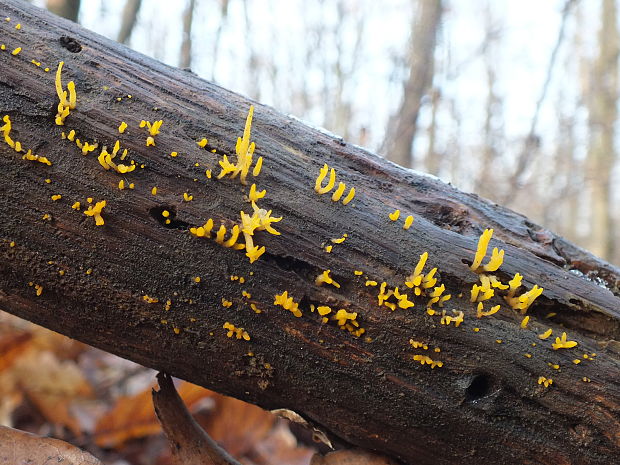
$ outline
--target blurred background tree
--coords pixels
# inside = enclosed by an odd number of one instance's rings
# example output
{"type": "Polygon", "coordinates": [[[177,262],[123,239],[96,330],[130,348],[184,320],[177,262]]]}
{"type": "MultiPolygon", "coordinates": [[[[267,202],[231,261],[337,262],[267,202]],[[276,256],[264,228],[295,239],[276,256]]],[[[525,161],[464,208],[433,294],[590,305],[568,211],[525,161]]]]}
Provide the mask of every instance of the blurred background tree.
{"type": "Polygon", "coordinates": [[[615,264],[620,263],[619,209],[614,207],[620,199],[620,171],[616,147],[618,84],[618,32],[616,0],[575,0],[525,1],[393,0],[378,3],[370,0],[186,0],[177,2],[128,0],[47,0],[47,8],[169,64],[191,69],[200,76],[324,128],[407,167],[436,175],[461,189],[472,191],[516,210],[615,264]]]}

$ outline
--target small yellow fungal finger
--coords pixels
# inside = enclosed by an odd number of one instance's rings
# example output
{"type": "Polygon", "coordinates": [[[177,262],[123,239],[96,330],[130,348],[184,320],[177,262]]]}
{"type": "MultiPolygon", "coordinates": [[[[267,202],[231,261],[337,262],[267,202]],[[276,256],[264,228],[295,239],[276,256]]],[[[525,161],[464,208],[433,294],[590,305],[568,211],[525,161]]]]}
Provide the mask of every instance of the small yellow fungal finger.
{"type": "Polygon", "coordinates": [[[389,214],[389,216],[390,220],[395,221],[397,221],[400,215],[400,210],[396,209],[395,211],[389,214]]]}
{"type": "Polygon", "coordinates": [[[11,53],[11,54],[15,56],[19,54],[20,53],[22,49],[21,47],[18,47],[14,49],[11,53]]]}
{"type": "Polygon", "coordinates": [[[477,271],[480,266],[482,261],[486,255],[487,251],[488,245],[493,234],[493,229],[485,229],[481,235],[479,239],[473,263],[470,267],[473,271],[477,271]]]}
{"type": "Polygon", "coordinates": [[[414,220],[414,216],[410,215],[406,217],[403,227],[403,229],[408,230],[411,226],[414,220]]]}
{"type": "Polygon", "coordinates": [[[342,182],[340,182],[337,189],[333,192],[331,199],[335,202],[339,201],[343,194],[346,188],[346,184],[342,182]]]}
{"type": "Polygon", "coordinates": [[[208,140],[205,138],[203,138],[203,139],[197,142],[197,145],[203,148],[208,144],[208,140]]]}
{"type": "Polygon", "coordinates": [[[352,201],[355,195],[355,189],[356,188],[352,187],[346,197],[343,199],[342,204],[345,205],[346,205],[352,201]]]}
{"type": "Polygon", "coordinates": [[[254,168],[252,172],[252,175],[255,177],[259,175],[261,171],[263,160],[263,156],[259,157],[255,164],[254,168]]]}
{"type": "Polygon", "coordinates": [[[121,134],[123,134],[128,126],[126,122],[122,121],[118,128],[118,132],[121,134]]]}

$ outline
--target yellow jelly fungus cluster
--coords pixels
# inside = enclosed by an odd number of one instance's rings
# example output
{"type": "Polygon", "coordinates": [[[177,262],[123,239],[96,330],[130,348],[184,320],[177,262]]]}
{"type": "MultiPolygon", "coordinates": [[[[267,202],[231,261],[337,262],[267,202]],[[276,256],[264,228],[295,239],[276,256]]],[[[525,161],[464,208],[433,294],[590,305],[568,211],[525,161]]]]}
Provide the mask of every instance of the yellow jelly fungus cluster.
{"type": "Polygon", "coordinates": [[[479,239],[473,263],[470,267],[473,271],[478,272],[484,271],[489,272],[497,271],[503,262],[504,250],[500,250],[497,248],[493,249],[491,257],[486,265],[481,266],[482,260],[486,257],[488,245],[493,234],[493,229],[485,229],[479,239]]]}
{"type": "Polygon", "coordinates": [[[38,296],[42,295],[43,290],[43,286],[36,284],[32,282],[29,282],[28,285],[35,288],[36,294],[38,296]]]}
{"type": "Polygon", "coordinates": [[[325,270],[323,273],[316,277],[315,282],[316,285],[319,286],[323,284],[323,283],[330,284],[337,288],[340,288],[340,284],[333,280],[329,275],[331,271],[332,270],[325,270]]]}
{"type": "MultiPolygon", "coordinates": [[[[314,191],[321,195],[328,193],[334,188],[336,180],[336,173],[334,168],[329,169],[329,165],[325,164],[320,170],[319,174],[316,179],[314,191]],[[323,188],[322,183],[329,172],[329,178],[327,183],[323,188]]],[[[333,193],[331,199],[335,202],[339,202],[346,189],[346,184],[340,181],[337,188],[333,193]]],[[[342,205],[347,205],[355,197],[355,189],[353,186],[342,201],[342,205]]]]}
{"type": "Polygon", "coordinates": [[[553,380],[550,378],[548,378],[541,376],[538,379],[538,384],[540,385],[542,384],[546,388],[553,384],[553,380]]]}
{"type": "MultiPolygon", "coordinates": [[[[527,310],[535,300],[538,297],[543,293],[544,289],[535,284],[530,290],[525,292],[519,296],[514,295],[516,290],[519,286],[514,287],[511,285],[509,294],[505,298],[506,302],[515,310],[520,310],[521,314],[525,314],[527,310]]],[[[514,276],[516,277],[518,274],[514,276]]],[[[511,281],[509,284],[513,282],[511,281]]],[[[520,285],[520,278],[519,283],[520,285]]]]}
{"type": "MultiPolygon", "coordinates": [[[[5,143],[19,153],[23,152],[23,148],[21,142],[13,140],[10,135],[12,128],[12,123],[10,119],[9,115],[4,115],[3,120],[4,124],[0,128],[0,133],[2,133],[5,143]]],[[[36,155],[32,153],[31,149],[28,149],[26,153],[22,157],[22,159],[33,161],[36,161],[50,166],[53,164],[45,157],[36,155]]]]}
{"type": "Polygon", "coordinates": [[[424,350],[428,350],[428,345],[425,343],[411,339],[410,338],[409,343],[413,348],[421,348],[424,350]]]}
{"type": "Polygon", "coordinates": [[[365,333],[365,329],[359,327],[359,322],[356,321],[357,316],[357,312],[349,312],[344,309],[339,309],[332,317],[333,320],[336,321],[340,329],[349,331],[353,335],[356,337],[359,337],[365,333]]]}
{"type": "MultiPolygon", "coordinates": [[[[342,237],[338,238],[333,238],[329,240],[334,244],[341,244],[347,239],[348,235],[348,234],[344,233],[342,237]]],[[[333,249],[333,245],[329,244],[324,246],[324,250],[328,253],[331,253],[333,249]]]]}
{"type": "Polygon", "coordinates": [[[325,305],[316,307],[314,305],[310,305],[310,308],[313,313],[316,309],[318,313],[322,318],[321,319],[322,323],[326,323],[330,320],[329,319],[326,315],[330,314],[332,311],[331,307],[325,305]]]}
{"type": "Polygon", "coordinates": [[[296,317],[302,317],[302,312],[298,307],[299,303],[294,301],[293,297],[288,297],[288,291],[284,291],[283,293],[275,296],[274,305],[278,305],[283,307],[285,309],[290,311],[296,317]]]}
{"type": "Polygon", "coordinates": [[[62,195],[58,194],[56,194],[51,196],[51,200],[54,201],[60,200],[62,197],[62,195]]]}
{"type": "Polygon", "coordinates": [[[431,308],[435,303],[442,307],[445,302],[451,299],[451,294],[444,294],[445,289],[445,285],[436,286],[438,279],[434,276],[437,272],[437,268],[433,268],[426,275],[423,272],[426,262],[428,259],[428,252],[424,252],[421,256],[413,272],[405,281],[405,285],[409,288],[413,289],[416,296],[426,295],[431,298],[427,303],[427,313],[432,315],[436,312],[431,308]]]}
{"type": "Polygon", "coordinates": [[[400,210],[396,209],[396,210],[388,215],[391,221],[397,221],[400,216],[400,210]]]}
{"type": "Polygon", "coordinates": [[[140,123],[139,127],[142,128],[146,127],[148,129],[149,135],[146,140],[146,146],[155,146],[155,141],[154,137],[160,132],[159,130],[164,121],[162,120],[152,122],[143,120],[140,123]]]}
{"type": "Polygon", "coordinates": [[[242,328],[238,328],[228,322],[224,322],[223,328],[227,330],[227,337],[230,338],[236,337],[236,339],[242,339],[246,341],[250,341],[250,335],[242,328]]]}
{"type": "Polygon", "coordinates": [[[418,361],[423,365],[426,365],[424,364],[430,365],[433,370],[436,367],[442,367],[444,362],[440,361],[432,360],[431,358],[426,355],[415,354],[417,355],[413,355],[413,360],[418,361]]]}
{"type": "Polygon", "coordinates": [[[253,211],[252,216],[241,211],[240,214],[242,228],[241,230],[244,236],[246,255],[252,263],[258,259],[265,251],[265,246],[261,247],[254,245],[253,238],[254,232],[264,230],[274,235],[280,235],[280,233],[271,226],[271,224],[282,220],[282,217],[272,217],[272,210],[268,211],[258,207],[255,202],[252,202],[253,211]]]}
{"type": "Polygon", "coordinates": [[[71,110],[75,109],[77,100],[74,81],[70,81],[67,85],[67,90],[64,91],[61,78],[63,64],[65,63],[61,61],[58,66],[55,79],[55,86],[57,95],[59,99],[59,103],[57,109],[57,114],[55,118],[55,123],[58,125],[64,125],[64,121],[69,115],[71,110]]]}
{"type": "Polygon", "coordinates": [[[193,196],[186,192],[184,192],[183,195],[183,199],[185,202],[189,202],[193,200],[193,196]]]}
{"type": "MultiPolygon", "coordinates": [[[[398,287],[391,289],[387,289],[387,282],[382,282],[380,286],[378,296],[377,294],[378,305],[388,307],[392,311],[396,310],[396,308],[406,309],[414,306],[414,303],[408,299],[408,295],[400,293],[398,287]],[[391,302],[388,300],[393,296],[398,302],[391,302]]],[[[365,285],[372,285],[373,281],[367,281],[365,285]]]]}
{"type": "Polygon", "coordinates": [[[222,298],[221,300],[222,306],[226,308],[230,308],[233,304],[233,302],[226,299],[227,298],[222,298]]]}
{"type": "MultiPolygon", "coordinates": [[[[121,141],[117,140],[113,148],[112,153],[107,152],[107,147],[103,147],[98,157],[98,160],[100,164],[104,169],[108,170],[112,169],[117,172],[121,174],[125,174],[131,172],[135,170],[137,166],[133,160],[131,162],[129,165],[123,164],[117,164],[113,161],[116,157],[120,149],[120,142],[121,141]]],[[[123,160],[126,156],[128,151],[125,148],[120,158],[123,160]]]]}
{"type": "Polygon", "coordinates": [[[572,348],[577,346],[579,344],[575,341],[571,341],[567,340],[567,333],[563,332],[561,336],[562,337],[556,337],[555,341],[552,345],[553,350],[557,350],[563,348],[568,348],[566,349],[572,348]]]}
{"type": "Polygon", "coordinates": [[[449,325],[454,322],[455,327],[459,327],[464,320],[464,312],[460,311],[452,310],[453,315],[447,315],[444,309],[442,312],[440,323],[443,325],[449,325]]]}
{"type": "Polygon", "coordinates": [[[94,206],[90,205],[87,210],[84,211],[84,214],[88,216],[94,217],[96,226],[100,226],[104,225],[104,220],[101,215],[102,210],[106,205],[107,202],[104,200],[97,202],[94,206]]]}
{"type": "MultiPolygon", "coordinates": [[[[216,178],[220,179],[228,175],[233,179],[239,174],[241,183],[245,185],[247,181],[246,179],[253,161],[253,156],[255,148],[255,142],[250,143],[252,118],[253,118],[254,106],[250,106],[244,129],[243,136],[238,138],[235,149],[236,151],[237,160],[234,164],[229,161],[227,155],[223,155],[223,160],[219,161],[221,171],[216,178]]],[[[262,157],[259,157],[252,172],[252,176],[257,176],[260,172],[262,164],[262,157]]]]}

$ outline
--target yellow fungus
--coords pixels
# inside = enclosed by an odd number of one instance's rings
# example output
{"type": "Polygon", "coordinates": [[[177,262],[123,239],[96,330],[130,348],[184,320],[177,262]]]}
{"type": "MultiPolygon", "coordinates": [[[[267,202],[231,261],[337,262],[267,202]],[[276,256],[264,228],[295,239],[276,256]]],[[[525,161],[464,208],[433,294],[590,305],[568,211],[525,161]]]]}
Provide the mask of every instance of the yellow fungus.
{"type": "Polygon", "coordinates": [[[577,364],[581,363],[581,359],[573,359],[573,361],[571,361],[575,364],[577,364]]]}
{"type": "Polygon", "coordinates": [[[324,270],[323,273],[316,277],[315,282],[315,284],[319,286],[323,284],[324,283],[331,284],[337,288],[340,288],[340,284],[333,280],[328,274],[332,271],[330,270],[324,270]]]}
{"type": "Polygon", "coordinates": [[[15,247],[15,243],[16,242],[12,241],[9,243],[9,247],[15,247]]]}
{"type": "Polygon", "coordinates": [[[83,211],[85,215],[94,217],[96,226],[100,226],[104,225],[104,221],[101,215],[102,210],[106,205],[107,202],[104,200],[97,202],[94,206],[90,205],[86,211],[83,211]]]}
{"type": "Polygon", "coordinates": [[[208,141],[206,138],[204,138],[196,143],[198,144],[197,145],[203,148],[207,145],[208,141]]]}
{"type": "Polygon", "coordinates": [[[479,332],[480,330],[480,328],[473,328],[474,333],[475,332],[479,332]]]}
{"type": "Polygon", "coordinates": [[[259,175],[261,171],[263,161],[263,157],[262,156],[258,158],[253,169],[252,174],[255,177],[259,175]]]}
{"type": "Polygon", "coordinates": [[[414,217],[410,215],[406,217],[403,227],[403,229],[408,230],[411,226],[414,220],[414,217]]]}
{"type": "Polygon", "coordinates": [[[443,366],[443,362],[439,361],[435,361],[433,360],[429,357],[425,355],[421,355],[417,354],[413,356],[413,360],[418,361],[423,365],[425,364],[430,365],[433,370],[436,367],[441,367],[443,366]]]}
{"type": "Polygon", "coordinates": [[[331,239],[331,242],[336,244],[340,244],[344,242],[348,236],[346,233],[340,238],[331,239]]]}
{"type": "Polygon", "coordinates": [[[60,200],[62,197],[62,195],[58,194],[54,194],[56,195],[52,195],[51,198],[54,201],[60,200]]]}
{"type": "Polygon", "coordinates": [[[154,195],[156,195],[158,190],[156,186],[154,186],[151,190],[151,194],[154,195]]]}
{"type": "Polygon", "coordinates": [[[244,328],[239,328],[228,322],[224,322],[223,328],[227,330],[227,337],[231,338],[236,337],[236,339],[242,339],[248,342],[251,338],[247,331],[244,330],[244,328]]]}
{"type": "Polygon", "coordinates": [[[319,175],[316,179],[315,186],[315,191],[320,194],[324,194],[330,191],[334,186],[336,178],[335,170],[331,167],[331,173],[327,164],[324,164],[320,171],[319,175]],[[329,179],[325,187],[322,187],[322,183],[323,179],[327,176],[328,172],[330,173],[329,179]]]}
{"type": "Polygon", "coordinates": [[[524,329],[526,328],[529,321],[530,316],[525,316],[522,321],[520,325],[520,327],[524,329]]]}
{"type": "Polygon", "coordinates": [[[122,121],[118,128],[118,132],[121,134],[123,134],[128,126],[126,122],[122,121]]]}
{"type": "Polygon", "coordinates": [[[365,284],[367,287],[370,286],[377,286],[378,283],[375,281],[371,280],[367,280],[365,283],[365,284]]]}
{"type": "Polygon", "coordinates": [[[354,274],[358,276],[360,276],[364,273],[363,272],[358,270],[354,270],[354,274]]]}
{"type": "Polygon", "coordinates": [[[538,378],[538,384],[541,385],[541,384],[544,385],[545,388],[548,388],[551,384],[552,386],[553,381],[551,378],[547,378],[542,376],[538,378]]]}
{"type": "Polygon", "coordinates": [[[170,156],[173,157],[177,157],[178,155],[179,154],[175,151],[174,151],[170,153],[170,156]]]}
{"type": "Polygon", "coordinates": [[[78,201],[76,201],[72,206],[71,208],[75,210],[79,210],[81,206],[80,202],[78,201]]]}
{"type": "Polygon", "coordinates": [[[19,30],[21,29],[21,25],[19,22],[15,27],[15,29],[19,30]]]}
{"type": "Polygon", "coordinates": [[[489,242],[493,234],[493,229],[485,229],[479,239],[473,263],[470,267],[473,271],[477,271],[480,266],[482,261],[486,255],[489,242]]]}
{"type": "Polygon", "coordinates": [[[351,202],[355,195],[355,189],[356,188],[352,187],[346,197],[343,199],[342,204],[345,205],[346,205],[351,202]]]}
{"type": "Polygon", "coordinates": [[[184,201],[188,202],[192,200],[193,200],[193,195],[191,195],[184,191],[183,196],[184,201]]]}
{"type": "Polygon", "coordinates": [[[552,330],[550,327],[548,330],[543,333],[538,335],[539,339],[544,340],[551,336],[552,334],[552,330]]]}
{"type": "Polygon", "coordinates": [[[284,291],[283,293],[275,296],[274,305],[278,305],[283,307],[285,309],[290,311],[296,317],[301,317],[302,313],[298,307],[298,303],[294,301],[292,296],[288,297],[288,291],[284,291]]]}
{"type": "Polygon", "coordinates": [[[527,358],[532,358],[532,354],[528,353],[526,353],[523,355],[527,358]]]}
{"type": "Polygon", "coordinates": [[[335,202],[339,201],[343,194],[346,188],[346,184],[341,182],[340,182],[337,189],[333,192],[331,199],[335,202]]]}
{"type": "Polygon", "coordinates": [[[147,295],[144,295],[142,298],[145,302],[150,303],[155,303],[159,302],[159,300],[158,298],[154,298],[147,295]]]}
{"type": "Polygon", "coordinates": [[[557,350],[561,348],[572,348],[577,346],[579,344],[575,341],[571,341],[567,340],[567,333],[563,332],[561,336],[562,337],[556,337],[556,341],[552,344],[552,349],[557,350]]]}
{"type": "Polygon", "coordinates": [[[156,146],[154,138],[152,136],[148,136],[146,140],[146,146],[156,146]]]}
{"type": "Polygon", "coordinates": [[[212,178],[212,174],[211,170],[207,170],[206,169],[205,174],[208,179],[211,179],[212,178]]]}
{"type": "Polygon", "coordinates": [[[252,184],[250,188],[249,194],[248,198],[250,202],[255,202],[259,200],[265,196],[266,194],[266,190],[258,191],[257,190],[256,184],[252,184]]]}
{"type": "Polygon", "coordinates": [[[14,49],[11,53],[11,54],[15,56],[19,54],[20,53],[22,49],[21,47],[18,47],[14,49]]]}
{"type": "Polygon", "coordinates": [[[488,316],[492,315],[496,313],[500,310],[500,305],[493,306],[490,310],[486,312],[484,311],[484,307],[482,302],[479,302],[477,308],[477,317],[480,318],[484,316],[488,316]]]}
{"type": "Polygon", "coordinates": [[[487,264],[483,266],[483,270],[490,272],[496,271],[501,265],[503,262],[504,250],[498,250],[498,248],[494,248],[492,252],[492,256],[487,264]]]}
{"type": "Polygon", "coordinates": [[[389,214],[389,216],[390,220],[395,221],[396,221],[399,219],[400,215],[400,209],[399,211],[398,209],[393,212],[389,214]]]}
{"type": "Polygon", "coordinates": [[[326,247],[325,245],[325,250],[327,253],[331,253],[333,249],[333,246],[331,245],[327,245],[326,247]]]}
{"type": "Polygon", "coordinates": [[[201,282],[201,278],[199,276],[195,276],[197,277],[194,277],[194,282],[199,283],[201,282]]]}

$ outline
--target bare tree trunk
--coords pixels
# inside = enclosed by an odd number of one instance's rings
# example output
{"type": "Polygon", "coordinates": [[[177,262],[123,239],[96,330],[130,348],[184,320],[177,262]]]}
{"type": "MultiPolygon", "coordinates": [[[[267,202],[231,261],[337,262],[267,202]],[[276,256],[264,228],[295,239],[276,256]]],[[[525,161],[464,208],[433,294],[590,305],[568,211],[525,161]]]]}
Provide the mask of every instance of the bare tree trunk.
{"type": "Polygon", "coordinates": [[[442,0],[418,0],[418,11],[414,18],[409,49],[409,60],[410,70],[408,79],[404,85],[403,98],[400,108],[395,115],[391,118],[382,149],[387,159],[405,167],[412,167],[412,148],[417,129],[417,122],[423,97],[426,95],[432,83],[434,66],[434,56],[437,32],[439,27],[442,11],[442,0]]]}
{"type": "Polygon", "coordinates": [[[53,13],[57,15],[75,22],[79,21],[78,20],[81,0],[46,0],[46,8],[53,13]]]}
{"type": "Polygon", "coordinates": [[[136,23],[141,4],[141,0],[126,0],[125,6],[123,10],[121,21],[121,26],[118,34],[117,41],[124,44],[128,43],[136,23]]]}
{"type": "Polygon", "coordinates": [[[436,145],[437,131],[437,114],[441,100],[441,93],[440,89],[434,88],[431,91],[431,119],[428,130],[428,148],[426,156],[425,165],[426,171],[430,174],[437,175],[438,177],[442,161],[441,156],[437,151],[436,145]]]}
{"type": "Polygon", "coordinates": [[[189,0],[183,16],[183,37],[179,61],[179,68],[190,68],[192,61],[192,27],[195,4],[195,0],[189,0]]]}
{"type": "Polygon", "coordinates": [[[599,33],[599,54],[592,71],[590,96],[588,100],[590,137],[588,153],[588,186],[591,198],[591,227],[589,247],[594,253],[608,260],[612,255],[614,231],[610,208],[611,195],[611,175],[616,157],[614,127],[617,120],[618,88],[618,65],[619,43],[616,0],[603,0],[601,6],[601,27],[599,33]]]}
{"type": "Polygon", "coordinates": [[[23,46],[20,54],[0,53],[0,135],[0,308],[108,351],[268,409],[289,408],[308,420],[331,440],[377,450],[411,465],[510,463],[610,465],[620,452],[620,271],[513,212],[423,175],[405,169],[257,103],[250,131],[244,129],[251,101],[179,69],[171,68],[18,0],[3,0],[3,12],[28,27],[28,33],[6,27],[4,42],[23,46]],[[545,291],[527,311],[528,323],[499,288],[483,310],[502,308],[494,315],[479,315],[470,293],[482,278],[471,267],[481,231],[489,226],[495,231],[491,246],[505,249],[505,261],[494,274],[504,284],[519,272],[524,278],[519,294],[525,301],[535,283],[545,291]],[[237,138],[246,133],[265,163],[245,186],[236,178],[218,176],[219,168],[239,159],[237,138]],[[59,101],[52,77],[31,63],[37,54],[51,64],[64,61],[58,93],[75,81],[78,101],[65,120],[55,116],[59,101]],[[333,168],[338,181],[358,190],[348,205],[316,192],[315,179],[324,163],[333,168]],[[254,228],[253,241],[229,241],[234,227],[253,228],[239,211],[254,212],[251,224],[273,221],[279,236],[254,228]],[[421,269],[429,286],[416,292],[404,283],[426,251],[429,263],[421,269]],[[105,169],[116,140],[129,151],[123,170],[105,169]],[[553,349],[554,339],[540,339],[550,329],[558,339],[564,333],[579,346],[553,349]],[[268,192],[255,209],[248,201],[253,181],[268,192]],[[235,245],[249,247],[266,247],[253,264],[235,245]],[[432,303],[431,290],[453,296],[443,308],[432,303]],[[210,217],[216,223],[212,237],[195,237],[210,217]],[[140,127],[143,120],[164,122],[159,135],[140,127]],[[416,216],[410,231],[403,228],[407,214],[416,216]],[[121,91],[104,90],[112,76],[121,91]],[[397,222],[388,218],[395,208],[404,212],[397,222]],[[73,129],[81,140],[81,151],[71,139],[73,129]],[[129,126],[119,134],[121,120],[129,126]],[[54,35],[72,40],[49,40],[54,35]]]}

